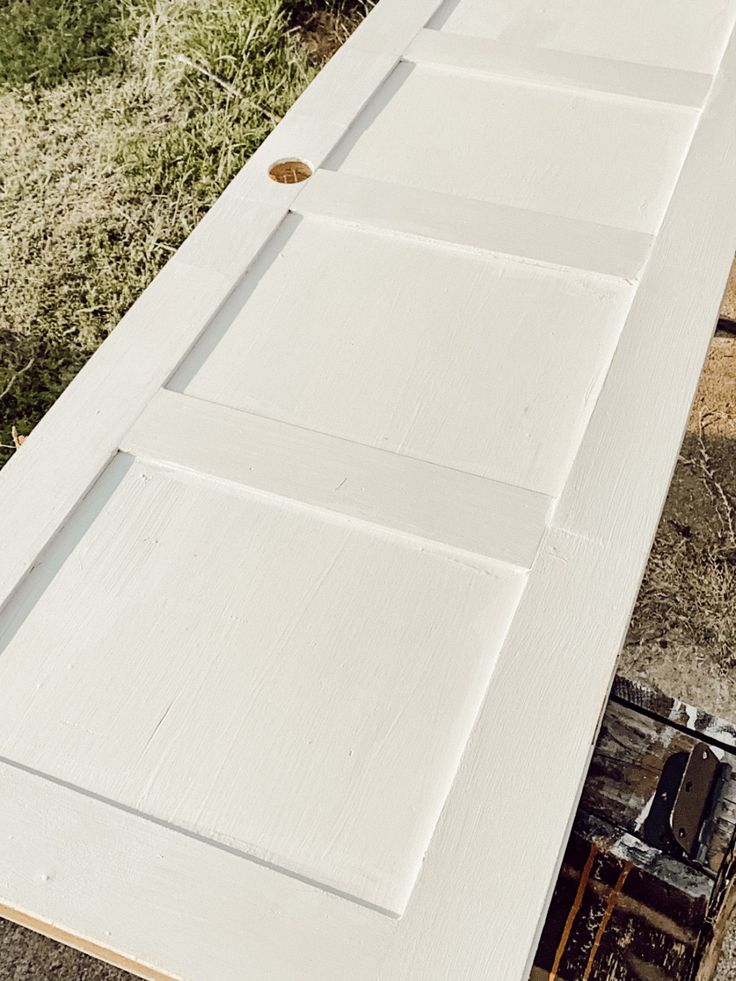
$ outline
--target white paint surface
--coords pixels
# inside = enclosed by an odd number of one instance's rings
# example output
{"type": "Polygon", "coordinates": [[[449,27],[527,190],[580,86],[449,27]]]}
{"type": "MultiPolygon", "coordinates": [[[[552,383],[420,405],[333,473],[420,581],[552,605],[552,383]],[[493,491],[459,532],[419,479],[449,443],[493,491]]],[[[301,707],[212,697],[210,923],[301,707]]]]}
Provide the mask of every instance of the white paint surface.
{"type": "Polygon", "coordinates": [[[494,41],[489,38],[424,29],[419,33],[405,55],[405,60],[414,63],[448,67],[454,70],[509,78],[515,81],[595,93],[625,96],[635,99],[700,109],[707,94],[711,79],[707,73],[687,72],[677,68],[668,69],[540,47],[532,48],[527,43],[515,45],[507,41],[494,41]]]}
{"type": "Polygon", "coordinates": [[[270,137],[0,476],[4,532],[0,579],[0,904],[155,971],[191,981],[525,981],[597,725],[661,507],[732,257],[736,224],[736,50],[733,0],[685,4],[558,0],[545,4],[446,0],[384,0],[270,137]],[[283,187],[268,180],[268,164],[293,153],[318,169],[307,184],[283,187]]]}
{"type": "Polygon", "coordinates": [[[532,86],[501,78],[475,76],[430,66],[401,64],[379,90],[370,105],[326,163],[327,168],[374,179],[650,233],[657,230],[675,183],[697,119],[694,111],[550,87],[532,86]]]}
{"type": "Polygon", "coordinates": [[[476,565],[481,557],[500,560],[525,569],[531,566],[545,530],[551,499],[541,494],[370,447],[163,390],[159,392],[124,440],[121,448],[141,458],[169,462],[177,467],[229,481],[284,499],[303,503],[381,529],[393,529],[412,536],[425,548],[431,545],[454,556],[465,551],[476,565]]]}
{"type": "Polygon", "coordinates": [[[389,451],[548,494],[559,491],[608,364],[630,301],[631,291],[625,284],[483,257],[330,222],[288,217],[169,385],[184,393],[389,451]]]}
{"type": "Polygon", "coordinates": [[[520,576],[466,562],[275,501],[268,503],[228,486],[118,458],[101,478],[75,517],[40,561],[6,611],[0,643],[0,755],[129,808],[396,913],[402,912],[468,735],[523,583],[520,576]]]}
{"type": "Polygon", "coordinates": [[[636,0],[547,0],[543,3],[535,0],[447,0],[430,24],[451,32],[496,39],[533,48],[541,47],[612,59],[627,63],[636,63],[697,72],[715,72],[734,24],[734,7],[728,0],[699,0],[695,3],[689,1],[653,0],[645,5],[636,0]]]}

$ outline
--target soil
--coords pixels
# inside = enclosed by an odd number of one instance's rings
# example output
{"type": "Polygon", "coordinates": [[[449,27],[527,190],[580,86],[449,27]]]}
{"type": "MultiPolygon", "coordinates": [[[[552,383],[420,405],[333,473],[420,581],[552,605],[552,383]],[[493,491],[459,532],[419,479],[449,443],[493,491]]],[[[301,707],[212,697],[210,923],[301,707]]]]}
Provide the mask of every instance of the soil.
{"type": "Polygon", "coordinates": [[[722,316],[731,320],[736,321],[736,261],[732,268],[725,294],[721,312],[722,316]]]}

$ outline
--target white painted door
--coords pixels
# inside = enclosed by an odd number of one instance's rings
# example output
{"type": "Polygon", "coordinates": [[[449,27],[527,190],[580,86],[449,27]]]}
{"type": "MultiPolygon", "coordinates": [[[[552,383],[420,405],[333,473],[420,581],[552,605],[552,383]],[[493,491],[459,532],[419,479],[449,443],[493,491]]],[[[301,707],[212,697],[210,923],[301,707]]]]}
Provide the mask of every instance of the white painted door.
{"type": "Polygon", "coordinates": [[[0,572],[0,900],[10,914],[153,975],[207,981],[523,981],[717,311],[736,233],[734,0],[548,0],[384,0],[293,109],[7,467],[0,478],[3,548],[0,572]],[[269,166],[286,157],[308,161],[314,176],[294,186],[270,181],[269,166]]]}

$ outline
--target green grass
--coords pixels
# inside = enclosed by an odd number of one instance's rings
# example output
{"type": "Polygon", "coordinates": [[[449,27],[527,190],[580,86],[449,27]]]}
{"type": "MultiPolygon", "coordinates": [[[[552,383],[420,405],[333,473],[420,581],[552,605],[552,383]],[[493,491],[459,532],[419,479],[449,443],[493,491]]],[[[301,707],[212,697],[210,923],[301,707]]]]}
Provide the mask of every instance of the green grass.
{"type": "Polygon", "coordinates": [[[0,444],[0,465],[13,452],[11,430],[27,434],[294,101],[329,54],[344,40],[366,10],[362,0],[146,0],[0,0],[0,444]]]}
{"type": "Polygon", "coordinates": [[[125,28],[128,10],[120,0],[95,0],[89,3],[82,0],[59,0],[52,2],[33,0],[10,0],[0,5],[0,81],[14,85],[30,82],[43,86],[55,85],[74,73],[109,72],[116,68],[120,37],[125,28]]]}

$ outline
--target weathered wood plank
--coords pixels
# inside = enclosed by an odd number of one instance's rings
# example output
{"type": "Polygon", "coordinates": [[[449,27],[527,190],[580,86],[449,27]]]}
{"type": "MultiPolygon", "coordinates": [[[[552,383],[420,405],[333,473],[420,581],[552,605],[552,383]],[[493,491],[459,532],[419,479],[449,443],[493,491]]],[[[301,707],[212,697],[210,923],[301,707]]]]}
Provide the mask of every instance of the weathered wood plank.
{"type": "Polygon", "coordinates": [[[646,822],[655,794],[660,793],[663,768],[672,758],[718,738],[708,733],[733,734],[734,726],[689,706],[681,719],[682,703],[657,691],[617,678],[602,725],[531,974],[532,981],[553,978],[557,981],[708,981],[712,976],[725,924],[734,902],[734,850],[736,811],[732,802],[736,756],[713,744],[731,771],[714,789],[700,835],[701,846],[692,858],[670,846],[656,847],[648,840],[646,822]]]}

